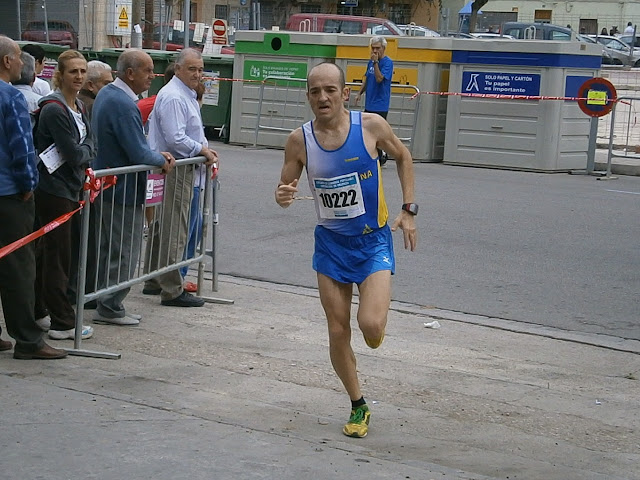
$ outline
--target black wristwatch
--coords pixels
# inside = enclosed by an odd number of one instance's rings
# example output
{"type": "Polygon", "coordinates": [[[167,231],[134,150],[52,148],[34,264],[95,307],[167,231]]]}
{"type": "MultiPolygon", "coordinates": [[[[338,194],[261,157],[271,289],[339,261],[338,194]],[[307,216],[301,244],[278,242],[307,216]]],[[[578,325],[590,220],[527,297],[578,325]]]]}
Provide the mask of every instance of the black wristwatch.
{"type": "Polygon", "coordinates": [[[417,204],[413,203],[406,203],[402,205],[402,210],[403,210],[413,215],[417,215],[418,211],[419,208],[417,204]]]}

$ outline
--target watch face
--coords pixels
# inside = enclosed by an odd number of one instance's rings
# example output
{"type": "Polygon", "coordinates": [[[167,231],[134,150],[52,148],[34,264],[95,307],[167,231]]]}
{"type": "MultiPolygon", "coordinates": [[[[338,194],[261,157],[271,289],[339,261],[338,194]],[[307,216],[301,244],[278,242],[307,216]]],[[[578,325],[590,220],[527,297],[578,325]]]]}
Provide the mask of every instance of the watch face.
{"type": "Polygon", "coordinates": [[[403,209],[412,214],[415,215],[418,213],[418,205],[414,203],[403,204],[403,209]]]}

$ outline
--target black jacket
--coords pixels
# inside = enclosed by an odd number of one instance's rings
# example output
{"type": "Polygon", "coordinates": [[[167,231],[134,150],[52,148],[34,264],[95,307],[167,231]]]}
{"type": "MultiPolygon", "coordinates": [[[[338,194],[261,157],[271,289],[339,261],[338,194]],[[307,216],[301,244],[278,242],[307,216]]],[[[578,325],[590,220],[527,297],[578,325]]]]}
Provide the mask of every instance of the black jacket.
{"type": "Polygon", "coordinates": [[[80,132],[63,96],[58,90],[40,99],[40,110],[34,138],[35,146],[38,152],[42,152],[54,142],[65,162],[50,175],[43,162],[39,162],[38,166],[40,177],[38,188],[52,195],[75,201],[79,200],[85,177],[85,170],[96,155],[95,145],[90,123],[85,112],[84,105],[78,99],[76,103],[82,113],[82,117],[87,129],[86,139],[80,144],[80,132]]]}

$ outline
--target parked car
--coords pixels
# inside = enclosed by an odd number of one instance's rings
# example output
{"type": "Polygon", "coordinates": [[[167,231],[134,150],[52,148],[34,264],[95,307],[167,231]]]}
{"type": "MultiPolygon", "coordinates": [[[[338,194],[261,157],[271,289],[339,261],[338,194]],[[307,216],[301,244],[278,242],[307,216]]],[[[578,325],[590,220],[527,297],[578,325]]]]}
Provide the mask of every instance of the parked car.
{"type": "Polygon", "coordinates": [[[321,32],[332,33],[363,34],[367,33],[371,34],[392,35],[404,35],[395,23],[382,18],[331,14],[307,13],[299,13],[291,15],[286,24],[285,29],[291,31],[321,32]]]}
{"type": "Polygon", "coordinates": [[[575,34],[571,29],[551,24],[541,23],[509,22],[505,22],[502,29],[502,34],[511,36],[516,39],[529,39],[546,40],[569,41],[575,39],[575,34]]]}
{"type": "MultiPolygon", "coordinates": [[[[523,39],[559,41],[577,41],[587,43],[598,44],[596,40],[586,35],[577,34],[569,28],[551,24],[541,23],[507,22],[503,26],[503,34],[512,36],[516,39],[523,39]]],[[[614,61],[610,53],[606,51],[604,45],[600,44],[602,51],[602,64],[609,64],[614,61]]]]}
{"type": "Polygon", "coordinates": [[[471,34],[459,31],[448,31],[446,34],[447,37],[462,38],[470,39],[474,38],[471,34]]]}
{"type": "Polygon", "coordinates": [[[638,35],[633,39],[633,35],[631,34],[621,34],[623,35],[618,35],[617,38],[622,41],[628,45],[633,47],[636,48],[640,47],[640,35],[638,35]]]}
{"type": "Polygon", "coordinates": [[[640,49],[631,49],[628,44],[627,44],[617,37],[608,35],[589,35],[589,37],[604,45],[607,52],[611,57],[613,64],[622,65],[628,65],[636,67],[640,67],[640,49]]]}
{"type": "Polygon", "coordinates": [[[513,40],[514,38],[513,36],[505,34],[506,35],[504,35],[497,33],[480,32],[478,33],[471,33],[470,35],[475,38],[484,39],[504,39],[513,40]]]}
{"type": "MultiPolygon", "coordinates": [[[[68,21],[56,20],[50,20],[47,22],[49,37],[49,43],[58,45],[67,46],[72,49],[78,49],[78,41],[77,34],[74,28],[68,21]]],[[[21,37],[22,40],[32,42],[47,43],[45,21],[32,21],[27,23],[21,37]]]]}
{"type": "Polygon", "coordinates": [[[440,35],[439,33],[426,27],[418,25],[412,24],[406,25],[397,25],[404,34],[408,36],[434,37],[439,37],[440,35]]]}

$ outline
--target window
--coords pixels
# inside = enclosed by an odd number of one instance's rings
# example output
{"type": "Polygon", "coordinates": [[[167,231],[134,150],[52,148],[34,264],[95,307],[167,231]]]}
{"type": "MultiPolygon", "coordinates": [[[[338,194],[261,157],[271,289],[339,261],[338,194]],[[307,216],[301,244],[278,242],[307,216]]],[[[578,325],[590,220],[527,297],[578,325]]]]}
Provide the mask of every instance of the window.
{"type": "Polygon", "coordinates": [[[264,0],[260,4],[260,27],[270,31],[273,25],[280,25],[276,20],[275,12],[275,3],[264,0]]]}
{"type": "Polygon", "coordinates": [[[550,10],[535,10],[534,17],[534,22],[539,23],[551,23],[552,15],[552,11],[550,10]]]}
{"type": "Polygon", "coordinates": [[[228,6],[226,5],[215,5],[214,14],[216,19],[222,19],[227,20],[228,18],[228,6]]]}
{"type": "Polygon", "coordinates": [[[610,48],[619,51],[628,51],[628,46],[622,42],[616,39],[602,39],[601,42],[610,48]]]}
{"type": "Polygon", "coordinates": [[[550,40],[569,41],[571,40],[571,35],[564,32],[556,31],[554,30],[550,32],[550,40]]]}
{"type": "Polygon", "coordinates": [[[388,19],[397,24],[406,24],[410,23],[411,19],[411,4],[389,4],[388,19]]]}
{"type": "Polygon", "coordinates": [[[362,33],[362,23],[355,21],[346,21],[331,19],[326,19],[324,27],[324,32],[329,33],[337,33],[358,34],[362,33]]]}
{"type": "MultiPolygon", "coordinates": [[[[371,34],[376,35],[381,35],[386,36],[393,35],[395,34],[384,25],[375,24],[371,23],[367,23],[367,32],[371,32],[371,34]]],[[[424,32],[420,35],[424,36],[424,32]]]]}
{"type": "MultiPolygon", "coordinates": [[[[337,6],[337,14],[344,15],[368,16],[370,16],[371,12],[363,10],[362,6],[354,7],[347,7],[341,4],[337,6]]],[[[358,2],[361,3],[363,2],[358,2]]]]}
{"type": "Polygon", "coordinates": [[[598,27],[598,19],[580,19],[579,28],[579,32],[582,34],[596,34],[599,32],[598,27]]]}
{"type": "Polygon", "coordinates": [[[300,5],[300,13],[321,13],[321,5],[317,4],[304,4],[304,3],[300,5]]]}
{"type": "Polygon", "coordinates": [[[517,39],[524,39],[523,30],[519,28],[512,28],[510,29],[505,29],[505,34],[508,35],[512,36],[517,39]]]}

